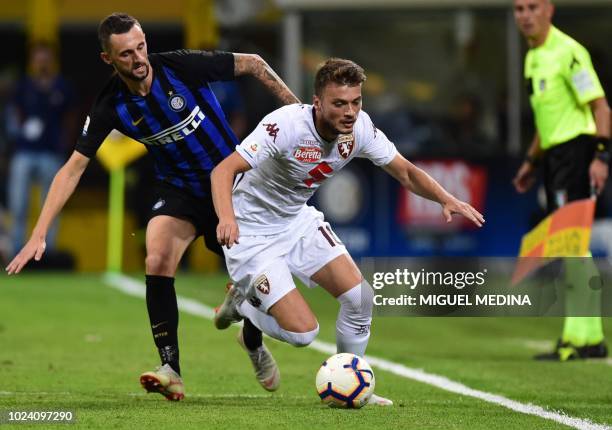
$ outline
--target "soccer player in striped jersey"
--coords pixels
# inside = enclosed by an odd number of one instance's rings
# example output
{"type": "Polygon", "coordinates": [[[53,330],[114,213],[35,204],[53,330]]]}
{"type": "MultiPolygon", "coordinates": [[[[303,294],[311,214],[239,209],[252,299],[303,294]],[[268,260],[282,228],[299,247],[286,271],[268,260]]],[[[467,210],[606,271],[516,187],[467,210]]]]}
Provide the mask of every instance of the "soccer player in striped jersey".
{"type": "Polygon", "coordinates": [[[49,227],[75,189],[87,165],[109,133],[114,129],[144,144],[154,159],[156,171],[155,196],[146,232],[146,302],[155,343],[159,351],[162,366],[141,376],[141,383],[147,391],[159,392],[171,401],[184,398],[184,388],[180,373],[177,330],[178,312],[174,283],[174,277],[179,262],[189,244],[197,237],[203,235],[207,248],[223,256],[215,231],[218,221],[212,204],[209,177],[214,166],[232,153],[238,142],[208,84],[215,81],[233,80],[236,76],[251,75],[260,81],[284,104],[299,102],[297,98],[267,64],[258,55],[184,50],[148,55],[145,35],[138,21],[127,14],[113,13],[100,22],[98,34],[102,48],[101,59],[116,71],[100,93],[85,122],[81,136],[72,155],[55,177],[30,240],[6,268],[8,274],[19,273],[30,259],[40,260],[45,249],[45,237],[49,227]]]}

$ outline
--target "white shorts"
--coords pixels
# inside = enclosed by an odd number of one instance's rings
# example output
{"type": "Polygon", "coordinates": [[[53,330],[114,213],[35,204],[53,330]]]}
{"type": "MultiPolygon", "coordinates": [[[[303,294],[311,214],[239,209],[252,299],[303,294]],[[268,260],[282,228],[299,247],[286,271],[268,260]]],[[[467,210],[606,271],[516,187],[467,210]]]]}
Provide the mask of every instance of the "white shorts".
{"type": "Polygon", "coordinates": [[[316,286],[310,280],[311,276],[335,258],[348,252],[345,247],[332,230],[329,223],[325,222],[323,214],[307,205],[289,225],[287,231],[276,235],[260,236],[239,236],[239,242],[230,249],[223,247],[228,271],[235,286],[242,295],[261,311],[266,312],[271,306],[296,287],[291,274],[296,276],[309,287],[316,286]]]}

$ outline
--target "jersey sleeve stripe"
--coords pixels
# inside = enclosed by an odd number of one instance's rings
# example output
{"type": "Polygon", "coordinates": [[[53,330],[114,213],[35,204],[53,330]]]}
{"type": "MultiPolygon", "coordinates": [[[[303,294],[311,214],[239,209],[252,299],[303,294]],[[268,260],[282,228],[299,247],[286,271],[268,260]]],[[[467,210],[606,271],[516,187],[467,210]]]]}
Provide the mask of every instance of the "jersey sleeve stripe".
{"type": "Polygon", "coordinates": [[[256,162],[252,155],[247,152],[242,146],[238,145],[236,148],[236,152],[238,152],[241,156],[251,167],[252,168],[256,168],[257,166],[256,162]]]}

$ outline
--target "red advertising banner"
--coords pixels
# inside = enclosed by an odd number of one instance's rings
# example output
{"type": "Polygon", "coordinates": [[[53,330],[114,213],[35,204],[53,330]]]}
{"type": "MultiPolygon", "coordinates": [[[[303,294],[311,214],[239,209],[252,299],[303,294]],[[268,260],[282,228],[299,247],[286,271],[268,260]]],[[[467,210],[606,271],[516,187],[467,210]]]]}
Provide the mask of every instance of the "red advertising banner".
{"type": "MultiPolygon", "coordinates": [[[[430,160],[414,162],[414,164],[426,172],[457,198],[470,204],[483,214],[487,180],[487,170],[483,167],[475,166],[460,160],[430,160]]],[[[470,229],[474,227],[473,223],[462,217],[455,217],[451,223],[447,223],[442,214],[440,205],[421,197],[402,188],[398,199],[397,218],[399,224],[410,229],[425,229],[428,233],[452,231],[463,229],[470,229]]]]}

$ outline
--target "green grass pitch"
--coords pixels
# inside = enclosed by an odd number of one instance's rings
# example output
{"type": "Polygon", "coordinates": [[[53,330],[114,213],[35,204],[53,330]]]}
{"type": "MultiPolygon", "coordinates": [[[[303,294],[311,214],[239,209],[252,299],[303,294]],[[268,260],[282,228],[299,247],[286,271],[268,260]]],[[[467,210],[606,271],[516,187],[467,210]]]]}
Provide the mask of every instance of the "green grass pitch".
{"type": "MultiPolygon", "coordinates": [[[[280,365],[282,376],[281,390],[272,394],[263,391],[255,381],[250,364],[235,340],[236,328],[217,332],[209,320],[181,313],[179,334],[183,375],[186,385],[186,400],[175,404],[156,394],[145,394],[138,384],[138,375],[158,364],[143,299],[128,296],[105,285],[100,275],[25,274],[0,279],[0,412],[15,410],[73,410],[76,416],[75,428],[268,429],[272,427],[298,429],[340,428],[397,429],[547,429],[566,428],[559,423],[514,411],[470,397],[455,394],[376,369],[377,393],[394,399],[394,408],[369,407],[354,411],[329,409],[319,403],[314,386],[314,376],[325,355],[310,348],[298,349],[270,340],[266,341],[280,365]]],[[[562,363],[533,362],[530,357],[546,340],[551,342],[560,334],[560,319],[485,318],[378,318],[374,321],[368,354],[440,375],[474,388],[605,425],[612,425],[612,360],[562,363]]],[[[225,276],[178,275],[177,293],[214,307],[224,295],[225,276]]],[[[333,343],[337,303],[319,289],[301,289],[320,320],[320,339],[333,343]]],[[[0,428],[58,428],[49,424],[0,424],[0,428]]],[[[612,334],[612,322],[606,321],[606,332],[612,334]]]]}

